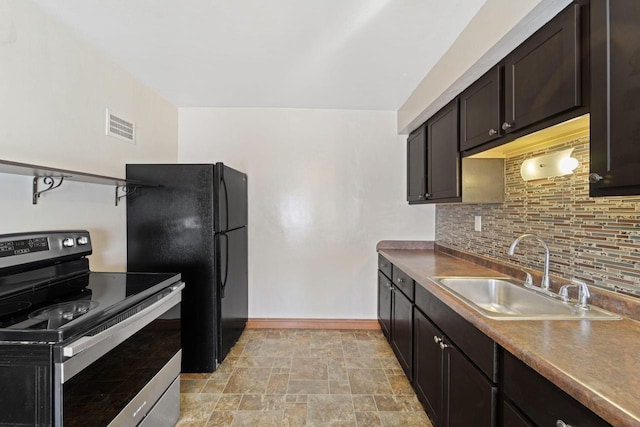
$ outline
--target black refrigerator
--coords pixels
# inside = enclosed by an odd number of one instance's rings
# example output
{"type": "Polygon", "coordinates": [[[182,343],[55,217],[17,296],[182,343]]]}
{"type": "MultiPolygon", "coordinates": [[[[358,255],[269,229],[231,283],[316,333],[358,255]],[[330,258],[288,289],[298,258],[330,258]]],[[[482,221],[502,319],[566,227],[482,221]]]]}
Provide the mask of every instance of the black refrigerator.
{"type": "Polygon", "coordinates": [[[129,189],[127,205],[127,270],[134,272],[180,272],[185,283],[182,306],[182,372],[213,372],[224,359],[245,328],[248,312],[247,175],[220,163],[212,164],[127,164],[126,178],[156,185],[129,189]]]}

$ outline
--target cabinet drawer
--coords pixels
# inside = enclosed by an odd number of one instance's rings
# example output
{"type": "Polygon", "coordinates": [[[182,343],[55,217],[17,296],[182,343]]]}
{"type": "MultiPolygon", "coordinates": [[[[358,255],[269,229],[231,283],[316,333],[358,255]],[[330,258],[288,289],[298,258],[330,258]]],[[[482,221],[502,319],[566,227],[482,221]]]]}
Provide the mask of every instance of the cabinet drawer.
{"type": "Polygon", "coordinates": [[[568,425],[584,427],[601,427],[610,425],[577,401],[508,352],[503,350],[503,388],[505,396],[509,399],[536,424],[542,426],[555,426],[557,421],[561,420],[568,425]]]}
{"type": "Polygon", "coordinates": [[[498,347],[496,343],[455,312],[423,287],[418,285],[415,291],[415,303],[418,308],[423,311],[476,366],[493,382],[497,382],[497,369],[498,347]]]}
{"type": "Polygon", "coordinates": [[[390,279],[392,276],[392,264],[385,258],[380,254],[378,256],[378,269],[383,273],[390,279]]]}
{"type": "Polygon", "coordinates": [[[401,270],[395,266],[393,268],[393,283],[395,287],[401,290],[409,299],[412,303],[414,300],[414,291],[415,283],[413,279],[401,270]]]}

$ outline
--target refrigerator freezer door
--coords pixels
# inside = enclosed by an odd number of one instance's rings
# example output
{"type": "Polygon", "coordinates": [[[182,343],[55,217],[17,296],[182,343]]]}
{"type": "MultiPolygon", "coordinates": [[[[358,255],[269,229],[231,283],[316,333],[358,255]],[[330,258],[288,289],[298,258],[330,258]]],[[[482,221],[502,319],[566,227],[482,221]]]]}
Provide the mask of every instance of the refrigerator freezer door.
{"type": "Polygon", "coordinates": [[[219,265],[217,271],[219,314],[220,312],[218,351],[217,359],[218,363],[222,362],[245,328],[248,314],[248,285],[247,262],[248,253],[247,234],[247,227],[242,227],[232,231],[215,235],[216,261],[219,265]]]}
{"type": "Polygon", "coordinates": [[[248,221],[247,204],[247,176],[243,173],[223,165],[222,163],[215,164],[214,204],[214,208],[216,212],[214,226],[216,232],[222,232],[246,226],[248,221]]]}

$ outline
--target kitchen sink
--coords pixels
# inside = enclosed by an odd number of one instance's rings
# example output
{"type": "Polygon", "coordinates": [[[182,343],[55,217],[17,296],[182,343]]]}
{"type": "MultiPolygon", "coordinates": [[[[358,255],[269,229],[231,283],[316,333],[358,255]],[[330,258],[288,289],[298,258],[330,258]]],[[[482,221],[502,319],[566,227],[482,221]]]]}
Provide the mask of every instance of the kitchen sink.
{"type": "Polygon", "coordinates": [[[526,288],[519,281],[508,278],[465,277],[436,277],[431,279],[444,289],[487,318],[502,320],[614,320],[622,318],[617,315],[590,305],[590,310],[583,310],[576,307],[574,302],[565,302],[526,288]]]}

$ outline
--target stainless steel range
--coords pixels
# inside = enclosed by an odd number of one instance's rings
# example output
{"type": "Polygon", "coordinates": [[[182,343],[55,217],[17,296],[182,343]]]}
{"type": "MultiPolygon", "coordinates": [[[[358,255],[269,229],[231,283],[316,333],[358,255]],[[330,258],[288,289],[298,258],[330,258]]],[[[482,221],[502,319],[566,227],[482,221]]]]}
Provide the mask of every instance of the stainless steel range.
{"type": "Polygon", "coordinates": [[[93,251],[88,231],[56,231],[0,235],[0,387],[3,391],[0,400],[0,426],[94,426],[117,425],[173,426],[179,417],[179,375],[181,362],[180,305],[183,285],[180,274],[166,273],[102,273],[90,271],[87,256],[93,251]]]}

